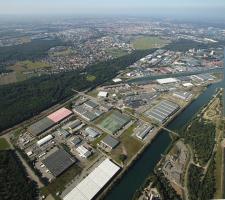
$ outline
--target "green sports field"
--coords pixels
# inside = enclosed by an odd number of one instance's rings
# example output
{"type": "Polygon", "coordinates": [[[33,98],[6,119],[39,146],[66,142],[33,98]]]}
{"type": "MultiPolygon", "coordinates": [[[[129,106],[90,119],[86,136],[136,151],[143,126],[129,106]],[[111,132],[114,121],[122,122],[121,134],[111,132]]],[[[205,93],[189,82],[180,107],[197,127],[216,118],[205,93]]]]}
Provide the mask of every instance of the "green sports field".
{"type": "Polygon", "coordinates": [[[123,114],[122,114],[118,111],[114,111],[110,113],[106,118],[99,122],[98,126],[102,129],[109,133],[113,134],[123,127],[125,125],[130,121],[130,118],[127,116],[123,114]]]}

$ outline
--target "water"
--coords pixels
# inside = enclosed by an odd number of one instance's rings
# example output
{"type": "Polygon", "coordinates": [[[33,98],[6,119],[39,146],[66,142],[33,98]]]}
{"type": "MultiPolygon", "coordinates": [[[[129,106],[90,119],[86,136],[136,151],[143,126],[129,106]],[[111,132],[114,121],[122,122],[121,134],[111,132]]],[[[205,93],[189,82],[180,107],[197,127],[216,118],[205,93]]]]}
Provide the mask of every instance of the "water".
{"type": "MultiPolygon", "coordinates": [[[[171,142],[171,140],[168,133],[164,131],[161,131],[152,143],[148,146],[146,150],[141,156],[123,177],[119,183],[115,186],[105,199],[108,200],[131,200],[135,192],[144,182],[149,175],[153,170],[156,164],[160,160],[162,152],[164,152],[171,142]]],[[[198,112],[200,108],[209,102],[212,97],[215,93],[216,89],[224,86],[224,82],[221,82],[210,85],[198,98],[198,99],[193,102],[176,118],[168,126],[168,128],[174,130],[182,128],[187,122],[191,120],[194,115],[198,112]]]]}

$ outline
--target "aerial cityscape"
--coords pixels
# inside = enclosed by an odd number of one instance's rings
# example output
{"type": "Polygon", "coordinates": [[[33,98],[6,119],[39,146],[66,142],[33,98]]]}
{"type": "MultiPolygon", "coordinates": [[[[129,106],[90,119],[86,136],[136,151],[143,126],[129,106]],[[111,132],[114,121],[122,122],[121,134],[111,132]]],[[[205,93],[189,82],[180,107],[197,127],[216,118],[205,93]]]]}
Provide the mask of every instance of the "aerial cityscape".
{"type": "Polygon", "coordinates": [[[60,1],[41,0],[37,1],[20,0],[0,1],[0,200],[184,200],[198,200],[225,199],[225,63],[225,2],[221,0],[180,1],[176,0],[167,1],[127,0],[104,1],[100,0],[75,1],[70,0],[60,1]]]}

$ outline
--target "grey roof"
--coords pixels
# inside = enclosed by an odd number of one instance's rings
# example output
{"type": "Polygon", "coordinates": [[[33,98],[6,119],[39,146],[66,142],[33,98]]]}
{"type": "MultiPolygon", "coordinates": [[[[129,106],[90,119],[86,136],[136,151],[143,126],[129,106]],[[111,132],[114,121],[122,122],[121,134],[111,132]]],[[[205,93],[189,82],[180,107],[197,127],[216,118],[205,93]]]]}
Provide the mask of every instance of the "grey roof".
{"type": "Polygon", "coordinates": [[[84,104],[89,107],[91,108],[95,108],[99,105],[94,102],[90,100],[89,100],[84,103],[84,104]]]}
{"type": "Polygon", "coordinates": [[[73,164],[75,163],[76,159],[74,158],[68,153],[64,150],[62,149],[60,149],[55,152],[42,161],[43,163],[55,177],[59,176],[62,173],[67,169],[73,164]]]}
{"type": "Polygon", "coordinates": [[[87,127],[85,130],[85,131],[90,137],[94,138],[98,136],[99,135],[100,135],[99,131],[97,131],[97,130],[90,127],[87,127]]]}
{"type": "Polygon", "coordinates": [[[75,137],[71,142],[76,146],[77,145],[82,141],[79,137],[75,137]]]}
{"type": "Polygon", "coordinates": [[[114,148],[119,144],[119,141],[117,140],[113,137],[109,135],[105,137],[101,142],[102,142],[109,147],[113,149],[114,148]]]}
{"type": "Polygon", "coordinates": [[[160,102],[160,103],[150,110],[146,111],[146,115],[161,123],[164,123],[167,119],[169,117],[175,113],[179,108],[179,105],[176,104],[172,102],[165,100],[163,101],[160,102]]]}
{"type": "Polygon", "coordinates": [[[48,118],[46,117],[42,119],[28,127],[28,133],[29,131],[32,135],[37,136],[39,135],[48,129],[52,127],[55,123],[51,120],[48,118]]]}

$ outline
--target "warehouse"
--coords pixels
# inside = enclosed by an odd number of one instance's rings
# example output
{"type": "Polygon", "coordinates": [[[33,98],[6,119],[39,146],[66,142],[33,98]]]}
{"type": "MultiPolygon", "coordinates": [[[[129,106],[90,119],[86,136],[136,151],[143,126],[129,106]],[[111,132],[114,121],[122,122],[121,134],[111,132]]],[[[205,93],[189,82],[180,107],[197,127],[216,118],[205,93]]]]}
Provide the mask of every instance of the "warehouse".
{"type": "Polygon", "coordinates": [[[149,133],[150,132],[153,130],[153,126],[149,125],[147,126],[146,126],[143,128],[137,133],[136,134],[137,138],[141,139],[142,141],[149,133]]]}
{"type": "Polygon", "coordinates": [[[62,108],[47,116],[47,118],[48,118],[54,122],[54,123],[58,123],[72,114],[73,113],[69,110],[63,107],[64,108],[62,108]]]}
{"type": "Polygon", "coordinates": [[[38,141],[37,140],[37,144],[40,148],[42,146],[53,139],[53,136],[52,135],[48,135],[46,136],[38,141]]]}
{"type": "Polygon", "coordinates": [[[163,79],[157,79],[156,81],[160,84],[164,84],[175,83],[179,81],[178,79],[174,78],[165,78],[163,79]]]}
{"type": "Polygon", "coordinates": [[[181,99],[186,101],[190,100],[190,99],[192,96],[192,94],[188,92],[174,92],[173,95],[174,96],[181,99]]]}
{"type": "Polygon", "coordinates": [[[102,140],[101,139],[101,143],[105,145],[112,150],[113,149],[119,144],[119,141],[117,140],[113,137],[109,135],[107,136],[102,140]]]}
{"type": "Polygon", "coordinates": [[[179,105],[176,104],[172,102],[165,100],[163,101],[162,101],[157,105],[153,108],[145,112],[146,116],[152,118],[156,121],[160,123],[163,123],[172,115],[180,108],[179,105]]]}
{"type": "Polygon", "coordinates": [[[75,150],[79,153],[80,157],[84,158],[88,158],[92,153],[92,152],[88,150],[85,146],[82,145],[80,146],[75,150]]]}
{"type": "Polygon", "coordinates": [[[99,107],[97,106],[99,105],[94,102],[90,100],[89,100],[85,102],[84,105],[89,108],[93,109],[97,107],[99,107]]]}
{"type": "Polygon", "coordinates": [[[118,172],[121,168],[108,159],[106,159],[97,167],[85,178],[70,192],[62,199],[65,200],[90,200],[94,198],[103,188],[118,172]]]}
{"type": "Polygon", "coordinates": [[[87,127],[85,130],[85,132],[89,137],[94,138],[98,137],[100,134],[101,133],[97,130],[91,127],[87,127]]]}
{"type": "Polygon", "coordinates": [[[75,163],[76,159],[72,157],[72,156],[62,149],[60,149],[53,153],[45,159],[42,162],[52,174],[53,175],[56,177],[63,173],[63,172],[75,163]]]}
{"type": "Polygon", "coordinates": [[[46,117],[42,119],[28,127],[27,131],[33,135],[33,136],[37,136],[44,132],[53,126],[55,123],[51,120],[46,117]]]}
{"type": "Polygon", "coordinates": [[[98,93],[98,97],[102,98],[106,98],[108,95],[108,93],[103,91],[101,91],[98,93]]]}
{"type": "Polygon", "coordinates": [[[69,110],[65,108],[62,108],[42,119],[28,127],[27,131],[33,135],[33,136],[37,136],[46,131],[56,124],[57,123],[58,123],[72,114],[73,113],[69,110]]]}

